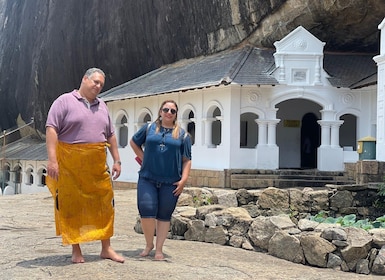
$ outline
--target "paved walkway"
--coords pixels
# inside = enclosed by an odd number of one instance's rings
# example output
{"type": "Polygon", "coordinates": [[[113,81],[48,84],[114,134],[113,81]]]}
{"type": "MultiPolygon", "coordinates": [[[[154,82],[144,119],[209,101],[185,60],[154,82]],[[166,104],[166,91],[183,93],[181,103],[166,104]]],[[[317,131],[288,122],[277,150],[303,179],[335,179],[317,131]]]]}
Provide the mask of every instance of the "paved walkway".
{"type": "Polygon", "coordinates": [[[116,211],[115,234],[111,241],[114,249],[126,258],[125,263],[121,264],[99,258],[100,242],[83,243],[82,248],[87,263],[81,264],[71,264],[71,247],[61,245],[61,238],[55,236],[53,209],[53,201],[48,193],[40,194],[24,194],[13,196],[0,196],[0,279],[124,279],[229,279],[233,280],[242,279],[351,279],[384,279],[384,276],[362,275],[312,267],[296,264],[261,253],[248,251],[227,246],[205,243],[180,240],[166,240],[164,251],[168,261],[155,261],[151,258],[138,258],[138,253],[142,250],[144,243],[143,235],[136,233],[133,229],[137,215],[136,204],[136,190],[115,190],[116,211]]]}

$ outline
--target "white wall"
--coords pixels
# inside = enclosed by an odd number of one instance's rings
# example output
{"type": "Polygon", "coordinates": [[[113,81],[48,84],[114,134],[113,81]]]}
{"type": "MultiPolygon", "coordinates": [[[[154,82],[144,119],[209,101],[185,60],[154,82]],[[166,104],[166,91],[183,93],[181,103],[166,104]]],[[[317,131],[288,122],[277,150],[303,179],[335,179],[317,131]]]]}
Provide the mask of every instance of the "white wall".
{"type": "MultiPolygon", "coordinates": [[[[295,128],[283,126],[284,120],[301,120],[304,114],[310,112],[314,113],[317,117],[322,118],[321,111],[327,108],[328,112],[327,116],[328,120],[338,121],[340,116],[347,113],[355,115],[357,119],[357,138],[371,134],[375,109],[376,91],[375,86],[362,90],[336,89],[328,85],[320,86],[297,87],[287,86],[245,86],[231,85],[156,96],[118,101],[108,103],[113,121],[115,122],[119,112],[126,112],[128,120],[128,139],[137,131],[138,121],[145,112],[151,113],[153,121],[157,116],[159,107],[162,101],[166,99],[172,99],[177,101],[179,108],[178,117],[182,122],[191,108],[194,112],[195,130],[195,143],[192,148],[192,169],[201,169],[217,170],[230,169],[255,169],[258,161],[271,161],[269,153],[262,153],[262,158],[257,159],[257,148],[240,148],[240,115],[247,112],[257,115],[259,119],[280,119],[276,128],[276,143],[279,149],[279,167],[292,168],[300,167],[300,127],[295,128]],[[207,147],[206,140],[206,118],[210,118],[214,107],[220,108],[222,125],[221,144],[214,147],[207,147]]],[[[119,149],[122,162],[122,174],[119,181],[133,182],[137,180],[138,165],[134,159],[135,155],[129,145],[119,149]]],[[[357,158],[356,151],[344,152],[346,158],[345,162],[352,162],[357,158]]]]}
{"type": "Polygon", "coordinates": [[[42,183],[41,177],[42,175],[41,170],[46,169],[47,163],[46,161],[36,161],[14,160],[9,160],[6,164],[10,166],[11,173],[10,180],[6,184],[14,189],[18,193],[28,194],[29,193],[49,193],[48,187],[42,183]],[[15,180],[15,173],[14,171],[17,166],[21,166],[21,182],[16,184],[15,180]],[[30,173],[33,175],[33,183],[30,183],[30,173]],[[33,172],[29,172],[28,170],[32,170],[33,172]]]}

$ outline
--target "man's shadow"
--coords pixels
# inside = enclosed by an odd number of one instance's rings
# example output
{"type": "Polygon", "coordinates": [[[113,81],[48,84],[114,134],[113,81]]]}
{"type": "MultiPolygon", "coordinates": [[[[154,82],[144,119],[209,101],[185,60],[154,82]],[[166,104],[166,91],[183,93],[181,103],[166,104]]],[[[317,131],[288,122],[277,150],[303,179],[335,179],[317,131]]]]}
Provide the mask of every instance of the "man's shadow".
{"type": "MultiPolygon", "coordinates": [[[[54,255],[42,257],[37,258],[29,260],[24,260],[17,263],[16,265],[25,268],[35,268],[39,266],[65,267],[66,266],[73,265],[70,253],[65,255],[54,255]]],[[[139,256],[143,249],[138,249],[134,250],[122,251],[117,251],[117,253],[122,255],[126,260],[128,259],[138,261],[158,261],[154,259],[155,250],[151,252],[148,256],[143,257],[139,256]]],[[[111,260],[102,258],[97,254],[87,254],[83,255],[86,263],[98,262],[106,260],[111,261],[111,260]]],[[[170,256],[164,254],[165,259],[161,261],[164,261],[170,262],[170,256]]]]}
{"type": "MultiPolygon", "coordinates": [[[[69,255],[53,255],[51,256],[41,257],[29,260],[25,260],[17,263],[16,265],[21,267],[28,268],[35,268],[38,266],[42,266],[63,267],[73,265],[71,258],[73,256],[69,255]]],[[[86,263],[87,263],[97,262],[102,261],[106,259],[102,259],[99,255],[93,255],[89,254],[87,255],[83,255],[84,258],[86,263]]]]}

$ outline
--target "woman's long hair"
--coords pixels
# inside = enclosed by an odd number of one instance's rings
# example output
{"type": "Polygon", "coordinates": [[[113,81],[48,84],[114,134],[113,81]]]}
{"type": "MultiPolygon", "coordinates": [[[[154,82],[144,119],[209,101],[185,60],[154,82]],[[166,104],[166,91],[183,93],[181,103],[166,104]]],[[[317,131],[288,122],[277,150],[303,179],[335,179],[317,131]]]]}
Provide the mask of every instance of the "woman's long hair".
{"type": "Polygon", "coordinates": [[[164,101],[163,101],[159,109],[158,113],[158,117],[155,121],[156,125],[156,131],[154,132],[158,133],[160,131],[161,123],[162,125],[161,115],[161,111],[163,107],[166,103],[171,103],[175,105],[177,113],[176,111],[176,114],[175,119],[173,123],[173,129],[172,136],[174,139],[178,139],[179,135],[180,127],[177,121],[178,112],[178,108],[177,103],[173,100],[166,100],[164,101]]]}

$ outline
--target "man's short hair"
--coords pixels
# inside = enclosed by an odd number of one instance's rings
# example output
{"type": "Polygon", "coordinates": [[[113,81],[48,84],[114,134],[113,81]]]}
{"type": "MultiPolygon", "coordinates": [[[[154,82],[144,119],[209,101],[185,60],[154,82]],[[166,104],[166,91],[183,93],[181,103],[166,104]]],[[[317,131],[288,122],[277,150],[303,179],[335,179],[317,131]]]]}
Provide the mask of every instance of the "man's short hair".
{"type": "Polygon", "coordinates": [[[90,77],[95,73],[99,73],[99,74],[103,75],[104,79],[105,78],[105,74],[101,69],[97,68],[91,68],[87,70],[85,74],[85,76],[90,77]]]}

